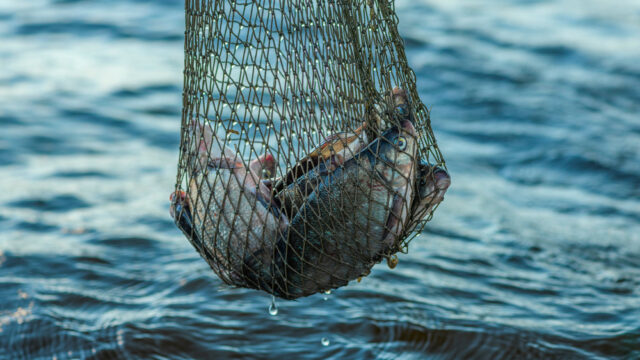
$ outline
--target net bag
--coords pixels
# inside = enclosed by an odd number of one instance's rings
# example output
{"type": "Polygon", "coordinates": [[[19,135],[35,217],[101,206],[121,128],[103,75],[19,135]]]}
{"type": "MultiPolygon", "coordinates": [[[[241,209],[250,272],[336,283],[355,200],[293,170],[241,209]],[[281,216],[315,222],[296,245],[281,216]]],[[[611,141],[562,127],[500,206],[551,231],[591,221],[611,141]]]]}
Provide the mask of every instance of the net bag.
{"type": "Polygon", "coordinates": [[[180,154],[175,192],[171,195],[171,213],[180,229],[221,280],[230,285],[258,289],[289,300],[336,288],[368,274],[373,266],[386,258],[393,267],[396,251],[406,252],[408,243],[430,218],[450,183],[430,126],[429,112],[417,96],[414,72],[408,67],[392,1],[238,1],[186,0],[185,62],[180,154]]]}

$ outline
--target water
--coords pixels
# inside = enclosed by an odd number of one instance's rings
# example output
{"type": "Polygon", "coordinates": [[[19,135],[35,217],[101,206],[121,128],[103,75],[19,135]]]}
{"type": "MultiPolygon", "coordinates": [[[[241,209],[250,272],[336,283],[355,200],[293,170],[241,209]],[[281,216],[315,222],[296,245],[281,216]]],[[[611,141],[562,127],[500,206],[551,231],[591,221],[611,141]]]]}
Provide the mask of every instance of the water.
{"type": "Polygon", "coordinates": [[[593,0],[526,1],[398,1],[397,10],[410,64],[415,69],[422,100],[432,108],[433,126],[454,183],[432,221],[392,271],[382,264],[360,282],[334,292],[326,302],[322,293],[296,302],[278,301],[278,316],[268,314],[269,295],[250,290],[224,288],[168,217],[168,196],[175,182],[182,83],[183,4],[178,1],[0,1],[0,322],[0,359],[38,358],[294,358],[379,359],[470,358],[640,358],[640,66],[640,2],[627,0],[610,3],[593,0]]]}

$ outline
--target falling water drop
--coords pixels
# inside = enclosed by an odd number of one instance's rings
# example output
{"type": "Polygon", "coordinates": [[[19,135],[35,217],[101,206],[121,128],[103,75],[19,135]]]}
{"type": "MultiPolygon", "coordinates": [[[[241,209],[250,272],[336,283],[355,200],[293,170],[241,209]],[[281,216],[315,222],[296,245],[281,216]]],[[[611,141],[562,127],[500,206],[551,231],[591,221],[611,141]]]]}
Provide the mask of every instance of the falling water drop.
{"type": "Polygon", "coordinates": [[[324,346],[328,346],[330,343],[329,339],[327,337],[323,337],[321,340],[321,344],[324,346]]]}
{"type": "Polygon", "coordinates": [[[272,301],[269,307],[269,313],[272,317],[273,316],[277,315],[278,311],[277,305],[276,303],[275,296],[272,296],[272,301]]]}

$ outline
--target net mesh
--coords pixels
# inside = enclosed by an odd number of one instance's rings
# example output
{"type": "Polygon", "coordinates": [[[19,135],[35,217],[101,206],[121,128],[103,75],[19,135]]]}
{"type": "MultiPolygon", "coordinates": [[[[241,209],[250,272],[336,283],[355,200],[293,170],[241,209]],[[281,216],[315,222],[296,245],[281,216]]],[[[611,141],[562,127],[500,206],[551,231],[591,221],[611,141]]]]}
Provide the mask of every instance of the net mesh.
{"type": "Polygon", "coordinates": [[[176,185],[170,209],[178,226],[219,277],[227,284],[264,290],[281,298],[292,299],[335,288],[368,274],[372,266],[385,258],[394,266],[394,253],[407,250],[408,243],[430,218],[448,185],[448,177],[430,125],[429,112],[417,95],[414,72],[407,65],[402,39],[399,35],[393,1],[294,1],[286,0],[236,1],[186,0],[185,58],[181,144],[176,185]]]}

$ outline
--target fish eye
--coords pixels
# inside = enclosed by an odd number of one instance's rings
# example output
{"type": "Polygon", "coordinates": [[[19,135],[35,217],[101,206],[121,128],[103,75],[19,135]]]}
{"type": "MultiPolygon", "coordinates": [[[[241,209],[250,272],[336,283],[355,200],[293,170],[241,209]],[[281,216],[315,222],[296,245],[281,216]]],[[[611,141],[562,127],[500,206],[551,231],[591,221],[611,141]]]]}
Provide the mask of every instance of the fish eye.
{"type": "Polygon", "coordinates": [[[405,138],[406,137],[400,136],[396,138],[394,142],[395,146],[401,151],[406,149],[407,145],[407,142],[405,138]]]}
{"type": "Polygon", "coordinates": [[[263,179],[264,178],[270,178],[271,176],[271,171],[267,169],[263,169],[262,172],[263,179]]]}

